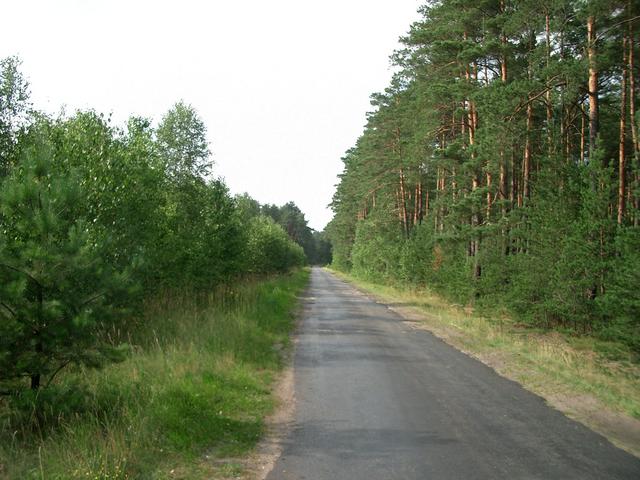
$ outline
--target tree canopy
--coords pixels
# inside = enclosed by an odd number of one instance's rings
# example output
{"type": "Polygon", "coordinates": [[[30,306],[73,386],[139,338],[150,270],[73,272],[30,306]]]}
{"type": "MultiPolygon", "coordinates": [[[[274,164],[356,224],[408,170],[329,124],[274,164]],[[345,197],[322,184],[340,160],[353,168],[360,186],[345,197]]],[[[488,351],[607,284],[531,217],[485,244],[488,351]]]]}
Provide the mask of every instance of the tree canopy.
{"type": "Polygon", "coordinates": [[[398,70],[388,88],[371,96],[373,108],[362,135],[344,157],[344,169],[332,204],[335,215],[327,229],[333,245],[333,265],[371,278],[426,284],[452,298],[480,306],[504,307],[534,325],[566,327],[623,340],[640,350],[639,294],[636,288],[640,255],[640,175],[637,108],[638,2],[589,0],[585,2],[484,0],[480,1],[440,0],[426,3],[391,59],[398,70]]]}
{"type": "Polygon", "coordinates": [[[166,290],[205,290],[246,275],[269,275],[304,265],[307,260],[299,242],[312,237],[302,213],[292,203],[283,208],[285,223],[273,222],[249,196],[233,198],[223,181],[214,177],[206,129],[195,108],[182,102],[176,103],[154,128],[152,120],[133,116],[124,127],[114,126],[108,117],[91,110],[53,117],[31,109],[27,83],[19,70],[19,59],[11,58],[0,61],[0,392],[15,392],[30,386],[33,390],[47,384],[64,367],[75,364],[94,367],[122,358],[126,350],[111,334],[124,328],[145,299],[166,290]]]}

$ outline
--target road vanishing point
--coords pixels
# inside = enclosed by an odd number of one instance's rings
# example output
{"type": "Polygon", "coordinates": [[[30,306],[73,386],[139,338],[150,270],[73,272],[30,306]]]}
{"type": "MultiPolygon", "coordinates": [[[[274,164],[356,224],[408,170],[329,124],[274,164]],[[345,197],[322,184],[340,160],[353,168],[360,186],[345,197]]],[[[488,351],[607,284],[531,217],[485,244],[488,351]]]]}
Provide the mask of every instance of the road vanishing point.
{"type": "Polygon", "coordinates": [[[448,345],[427,331],[413,329],[385,305],[377,303],[325,270],[313,268],[294,358],[296,410],[291,429],[283,440],[282,452],[267,480],[305,480],[550,479],[640,479],[640,460],[616,447],[603,437],[546,405],[543,399],[525,390],[518,384],[502,377],[485,365],[448,345]]]}

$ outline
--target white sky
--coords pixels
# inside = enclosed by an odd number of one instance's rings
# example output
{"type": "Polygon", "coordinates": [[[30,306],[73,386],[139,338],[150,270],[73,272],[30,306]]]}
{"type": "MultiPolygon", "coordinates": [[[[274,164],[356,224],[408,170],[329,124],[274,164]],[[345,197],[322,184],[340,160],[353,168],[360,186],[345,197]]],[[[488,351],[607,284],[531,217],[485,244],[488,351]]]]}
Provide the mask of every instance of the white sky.
{"type": "Polygon", "coordinates": [[[205,121],[215,163],[215,174],[224,177],[233,194],[246,191],[260,202],[282,204],[292,199],[305,213],[311,227],[321,230],[332,217],[328,205],[342,167],[341,156],[354,144],[363,127],[371,93],[386,88],[391,76],[388,58],[411,23],[417,19],[421,0],[247,0],[243,1],[75,0],[15,0],[2,3],[4,21],[0,33],[0,57],[17,54],[23,61],[22,71],[30,82],[35,107],[56,114],[64,104],[69,113],[80,107],[113,114],[115,123],[122,123],[132,114],[150,117],[157,121],[180,98],[194,106],[205,121]]]}

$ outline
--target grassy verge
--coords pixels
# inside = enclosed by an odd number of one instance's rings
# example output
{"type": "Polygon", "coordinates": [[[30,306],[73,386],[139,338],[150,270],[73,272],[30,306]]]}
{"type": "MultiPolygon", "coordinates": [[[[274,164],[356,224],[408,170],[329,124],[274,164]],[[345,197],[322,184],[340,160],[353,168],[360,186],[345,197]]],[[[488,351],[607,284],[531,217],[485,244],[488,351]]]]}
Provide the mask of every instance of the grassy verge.
{"type": "Polygon", "coordinates": [[[40,395],[38,413],[26,401],[23,406],[17,401],[0,403],[0,479],[180,479],[219,478],[236,475],[241,466],[227,459],[244,454],[254,446],[263,431],[263,418],[273,407],[270,385],[282,362],[282,350],[287,350],[298,296],[307,283],[308,270],[260,282],[249,282],[220,289],[205,295],[164,295],[148,303],[142,320],[132,331],[130,339],[135,348],[127,360],[100,370],[79,370],[68,373],[40,395]]]}
{"type": "Polygon", "coordinates": [[[416,328],[428,329],[448,343],[488,364],[501,374],[519,382],[528,389],[542,396],[552,405],[603,434],[619,446],[640,457],[640,367],[637,356],[624,346],[587,337],[528,328],[505,316],[489,318],[478,315],[470,309],[452,305],[426,289],[412,289],[405,286],[380,285],[334,271],[336,275],[390,305],[416,328]]]}

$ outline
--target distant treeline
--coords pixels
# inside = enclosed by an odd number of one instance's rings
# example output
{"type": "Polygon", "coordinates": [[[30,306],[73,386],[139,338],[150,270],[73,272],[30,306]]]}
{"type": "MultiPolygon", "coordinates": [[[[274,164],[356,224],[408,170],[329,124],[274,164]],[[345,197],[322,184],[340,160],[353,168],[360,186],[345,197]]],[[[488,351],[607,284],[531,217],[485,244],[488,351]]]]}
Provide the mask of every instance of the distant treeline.
{"type": "Polygon", "coordinates": [[[244,218],[256,217],[261,215],[270,218],[284,229],[290,238],[303,248],[308,263],[312,265],[326,265],[332,262],[331,245],[325,233],[316,231],[308,227],[304,214],[292,201],[280,206],[269,204],[261,205],[246,193],[235,197],[237,204],[244,218]]]}
{"type": "Polygon", "coordinates": [[[399,70],[384,93],[374,94],[366,128],[354,147],[344,156],[344,172],[333,201],[335,216],[328,228],[332,242],[335,266],[369,278],[427,285],[458,302],[503,309],[533,325],[596,333],[611,340],[623,341],[640,352],[640,141],[637,111],[639,3],[634,1],[502,0],[455,1],[430,1],[420,9],[421,19],[412,25],[392,59],[399,70]]]}
{"type": "Polygon", "coordinates": [[[122,349],[110,341],[112,332],[127,328],[126,320],[147,297],[169,289],[208,289],[241,276],[282,272],[306,264],[305,250],[311,262],[328,261],[322,241],[313,236],[300,210],[292,203],[283,207],[261,206],[247,196],[233,199],[224,183],[213,177],[205,126],[192,107],[180,102],[170,109],[155,128],[148,118],[131,117],[124,128],[113,126],[107,117],[90,110],[53,118],[31,108],[28,85],[19,69],[19,59],[9,58],[0,61],[0,390],[11,393],[29,384],[35,390],[68,364],[96,365],[122,357],[122,349]]]}

